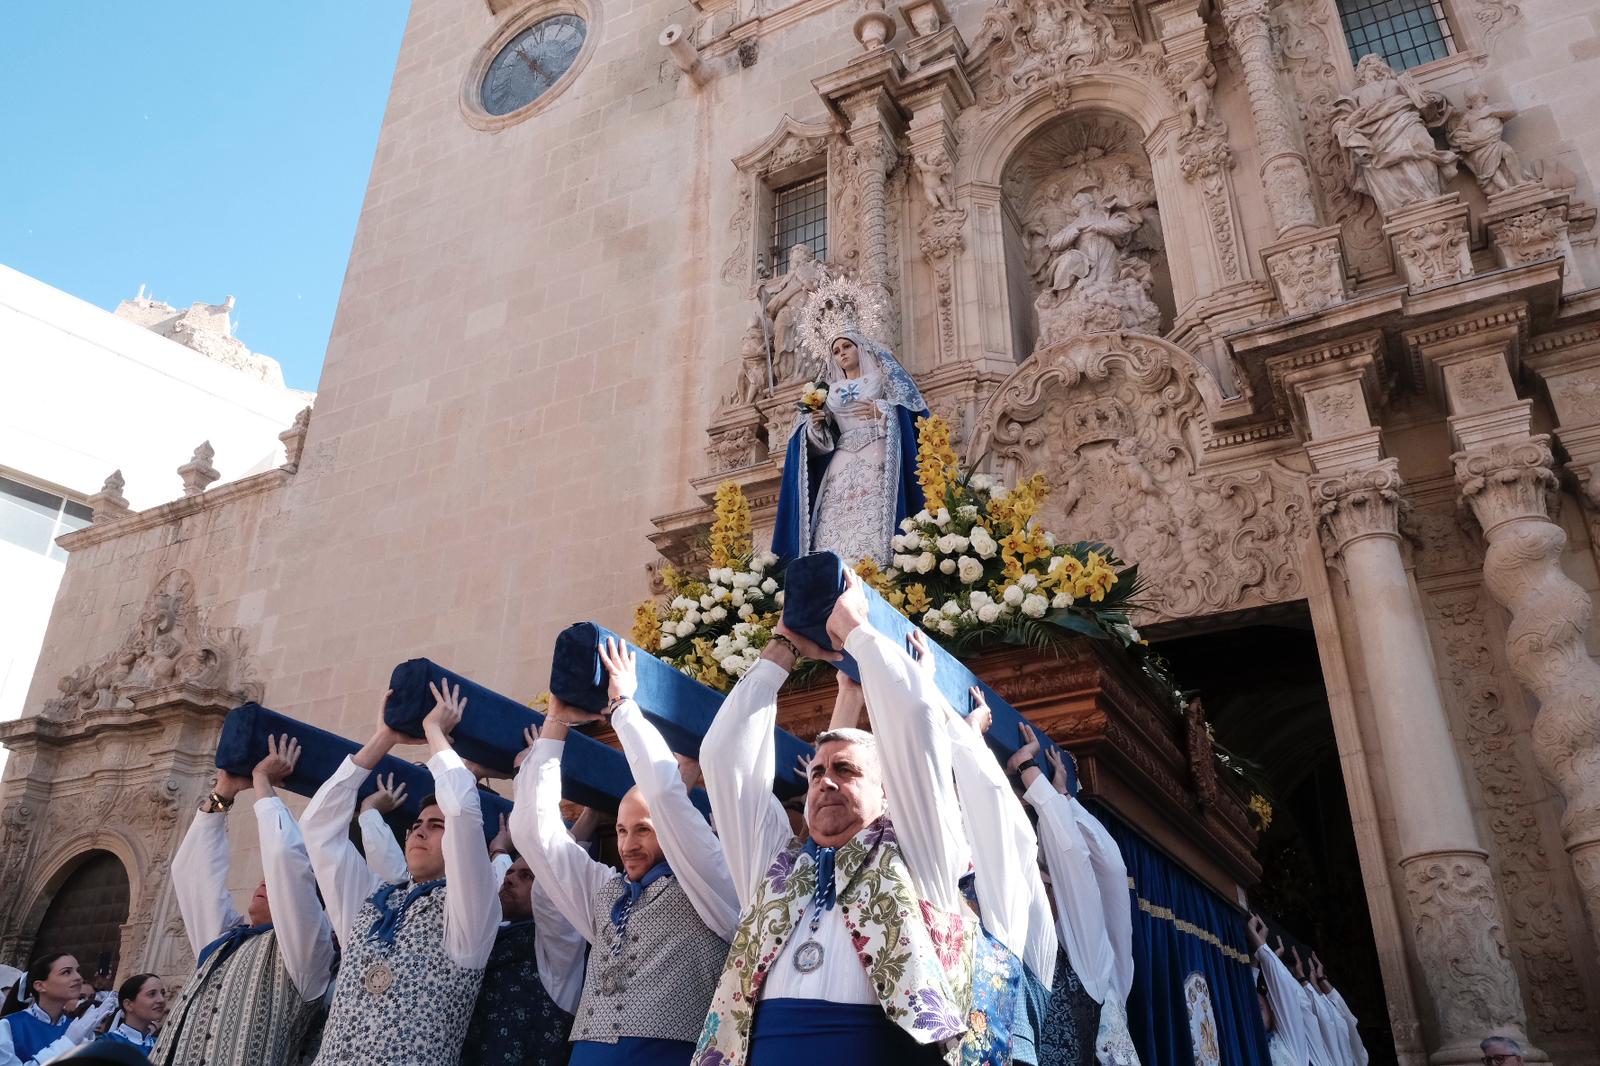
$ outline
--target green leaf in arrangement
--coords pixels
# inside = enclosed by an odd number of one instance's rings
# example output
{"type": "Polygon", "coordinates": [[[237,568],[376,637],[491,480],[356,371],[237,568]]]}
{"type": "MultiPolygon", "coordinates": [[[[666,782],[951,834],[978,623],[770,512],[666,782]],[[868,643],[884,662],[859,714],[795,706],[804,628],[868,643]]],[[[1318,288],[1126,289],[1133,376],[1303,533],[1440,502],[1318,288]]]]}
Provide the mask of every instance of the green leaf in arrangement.
{"type": "Polygon", "coordinates": [[[1062,629],[1086,635],[1098,639],[1110,639],[1110,635],[1097,621],[1083,616],[1069,609],[1053,610],[1047,613],[1042,620],[1062,629]]]}

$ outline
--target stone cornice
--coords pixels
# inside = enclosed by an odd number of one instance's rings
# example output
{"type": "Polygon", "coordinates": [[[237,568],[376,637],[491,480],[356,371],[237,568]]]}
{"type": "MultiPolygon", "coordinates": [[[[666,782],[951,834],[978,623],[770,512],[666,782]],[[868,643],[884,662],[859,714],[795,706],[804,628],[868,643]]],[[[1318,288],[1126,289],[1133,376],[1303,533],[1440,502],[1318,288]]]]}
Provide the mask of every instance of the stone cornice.
{"type": "Polygon", "coordinates": [[[189,516],[220,507],[248,497],[274,491],[288,485],[295,475],[278,467],[192,496],[184,497],[110,521],[100,522],[57,538],[57,544],[70,553],[110,540],[177,522],[189,516]]]}

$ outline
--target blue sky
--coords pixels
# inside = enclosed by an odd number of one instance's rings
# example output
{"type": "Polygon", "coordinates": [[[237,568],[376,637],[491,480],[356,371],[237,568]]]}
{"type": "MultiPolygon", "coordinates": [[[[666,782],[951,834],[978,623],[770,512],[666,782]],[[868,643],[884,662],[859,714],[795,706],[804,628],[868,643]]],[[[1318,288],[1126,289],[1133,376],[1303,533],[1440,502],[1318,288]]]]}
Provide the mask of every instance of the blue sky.
{"type": "Polygon", "coordinates": [[[316,388],[406,19],[410,0],[282,0],[276,3],[219,3],[190,0],[50,2],[10,5],[0,39],[0,126],[5,162],[0,167],[0,262],[109,310],[145,283],[151,295],[177,306],[235,296],[238,335],[249,347],[279,360],[292,387],[316,388]]]}

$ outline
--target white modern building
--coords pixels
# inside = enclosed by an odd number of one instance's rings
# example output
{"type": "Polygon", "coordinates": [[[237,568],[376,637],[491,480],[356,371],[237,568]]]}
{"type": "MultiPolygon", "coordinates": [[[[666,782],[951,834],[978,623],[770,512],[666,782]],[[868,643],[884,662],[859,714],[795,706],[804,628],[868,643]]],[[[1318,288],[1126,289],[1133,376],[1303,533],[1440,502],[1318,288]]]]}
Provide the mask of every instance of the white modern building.
{"type": "Polygon", "coordinates": [[[140,510],[178,497],[184,489],[177,471],[208,440],[215,453],[211,463],[225,483],[284,462],[279,436],[314,396],[286,387],[276,361],[251,352],[231,334],[231,297],[222,305],[195,304],[183,311],[140,294],[111,313],[0,264],[0,461],[0,722],[20,715],[67,558],[54,539],[91,522],[90,498],[119,470],[127,505],[140,510]]]}

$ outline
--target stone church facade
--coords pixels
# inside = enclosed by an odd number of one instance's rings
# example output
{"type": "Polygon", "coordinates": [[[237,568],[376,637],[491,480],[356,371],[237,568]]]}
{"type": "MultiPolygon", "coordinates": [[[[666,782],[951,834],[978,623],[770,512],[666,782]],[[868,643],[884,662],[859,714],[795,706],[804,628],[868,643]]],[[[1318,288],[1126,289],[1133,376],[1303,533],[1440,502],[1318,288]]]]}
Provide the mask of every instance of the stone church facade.
{"type": "MultiPolygon", "coordinates": [[[[391,666],[422,654],[509,694],[542,690],[556,631],[580,617],[622,626],[658,563],[689,556],[718,482],[736,479],[769,521],[795,396],[812,372],[791,340],[798,304],[828,276],[848,273],[888,295],[890,343],[972,460],[1008,476],[1042,470],[1056,487],[1043,517],[1052,530],[1111,542],[1151,580],[1150,635],[1219,627],[1298,604],[1314,631],[1399,1060],[1471,1063],[1488,1028],[1525,1034],[1531,1061],[1600,1064],[1600,640],[1591,622],[1600,560],[1600,291],[1594,227],[1600,165],[1600,20],[1582,0],[1444,0],[1416,5],[1416,28],[1370,27],[1360,0],[909,0],[890,10],[882,0],[416,0],[412,11],[313,417],[286,432],[287,466],[212,489],[188,474],[182,499],[132,515],[110,510],[61,542],[72,553],[23,720],[0,728],[11,754],[0,799],[0,954],[25,954],[51,899],[87,851],[111,851],[127,869],[131,898],[121,966],[180,974],[189,960],[166,877],[225,709],[249,697],[353,737],[369,731],[391,666]],[[550,19],[571,44],[534,99],[504,107],[496,61],[550,19]],[[1356,64],[1350,38],[1362,33],[1390,62],[1356,64]]],[[[250,825],[235,822],[238,887],[252,877],[250,825]]]]}

